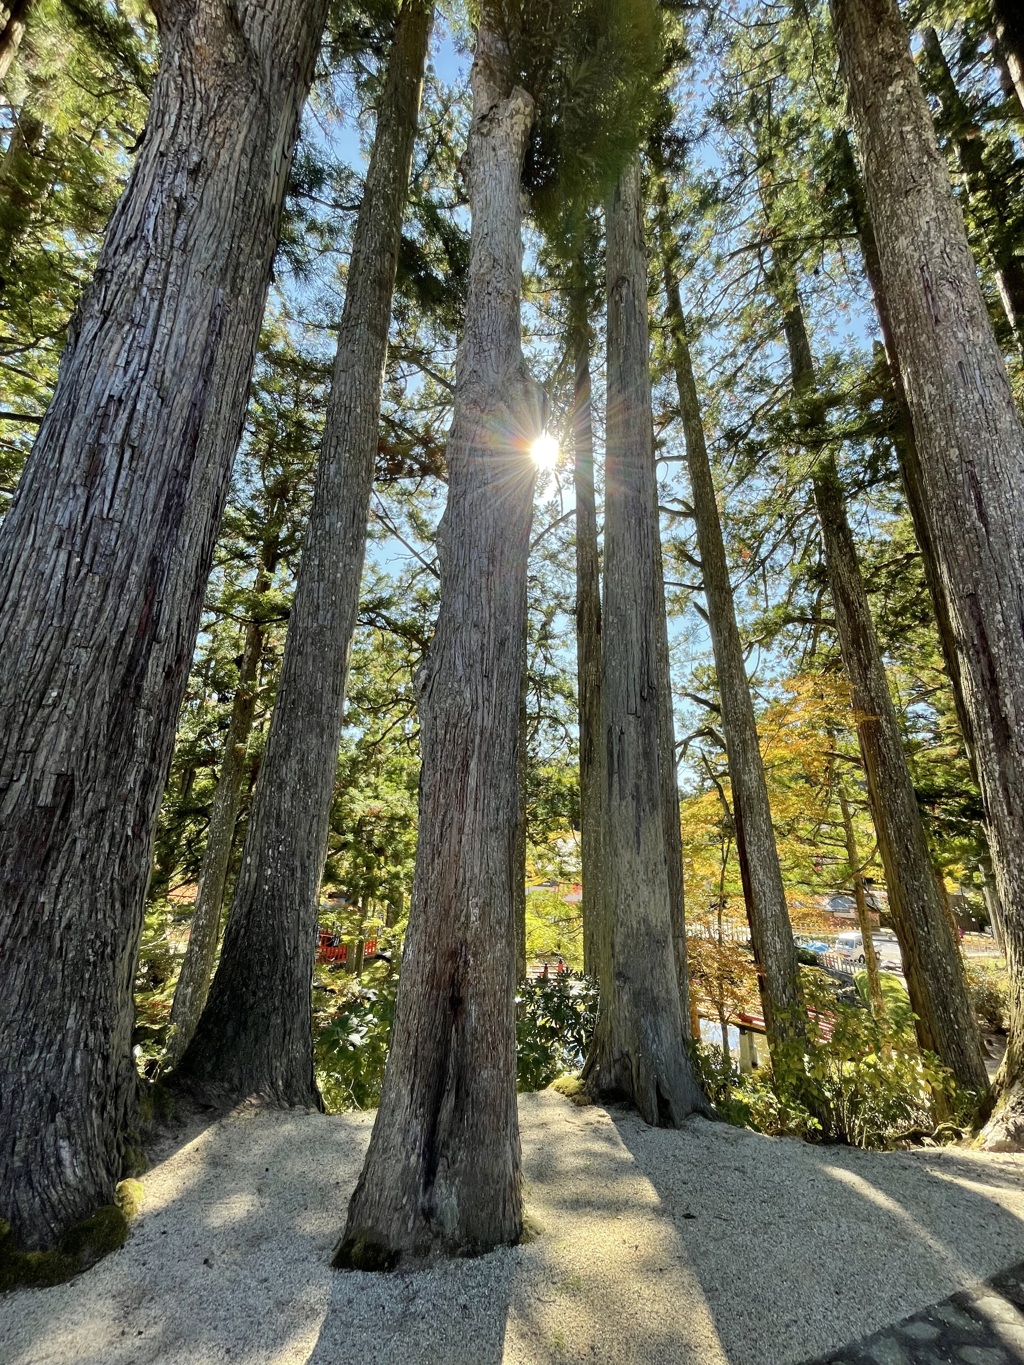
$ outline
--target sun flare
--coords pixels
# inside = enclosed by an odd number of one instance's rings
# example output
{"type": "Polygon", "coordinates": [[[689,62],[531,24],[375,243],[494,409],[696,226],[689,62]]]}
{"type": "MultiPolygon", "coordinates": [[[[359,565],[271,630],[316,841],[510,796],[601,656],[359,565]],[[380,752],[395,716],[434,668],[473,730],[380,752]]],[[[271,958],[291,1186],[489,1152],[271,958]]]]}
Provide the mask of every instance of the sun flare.
{"type": "Polygon", "coordinates": [[[556,466],[559,454],[559,445],[557,440],[550,432],[544,432],[533,441],[530,450],[531,456],[538,469],[542,471],[552,471],[556,466]]]}

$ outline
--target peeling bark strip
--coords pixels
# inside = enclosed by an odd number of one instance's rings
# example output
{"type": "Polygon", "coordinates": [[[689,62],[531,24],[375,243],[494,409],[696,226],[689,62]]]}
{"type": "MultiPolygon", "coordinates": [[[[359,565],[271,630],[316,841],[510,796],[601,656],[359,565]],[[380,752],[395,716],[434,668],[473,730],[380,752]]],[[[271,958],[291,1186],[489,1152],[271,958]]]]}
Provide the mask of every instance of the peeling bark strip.
{"type": "Polygon", "coordinates": [[[238,443],[291,155],[326,11],[326,0],[165,0],[158,8],[163,53],[144,142],[107,234],[96,275],[74,317],[57,387],[0,538],[0,901],[0,1209],[26,1247],[51,1245],[70,1225],[112,1199],[137,1085],[130,1050],[131,986],[154,828],[233,456],[238,443]]]}
{"type": "Polygon", "coordinates": [[[721,703],[736,826],[737,849],[768,1040],[780,1072],[783,1068],[780,1047],[789,1038],[805,1035],[805,1014],[795,947],[779,860],[753,705],[740,638],[721,524],[680,297],[663,209],[664,282],[673,358],[684,431],[694,516],[721,703]]]}
{"type": "Polygon", "coordinates": [[[690,1029],[682,1014],[673,929],[672,847],[668,823],[673,817],[665,768],[666,650],[650,384],[646,257],[643,237],[641,178],[638,158],[622,174],[607,213],[608,361],[603,649],[608,808],[605,849],[612,954],[602,973],[599,1020],[586,1075],[595,1096],[623,1098],[634,1103],[647,1123],[676,1126],[690,1113],[707,1111],[684,1045],[690,1029]]]}
{"type": "MultiPolygon", "coordinates": [[[[988,1087],[979,1030],[969,1002],[964,967],[950,919],[942,903],[900,731],[845,504],[845,495],[833,455],[826,449],[813,472],[812,485],[844,669],[850,682],[857,734],[868,785],[869,801],[886,881],[894,929],[899,941],[919,1045],[937,1055],[962,1087],[985,1095],[988,1087]]],[[[814,361],[795,282],[786,281],[779,286],[785,309],[784,322],[796,402],[809,433],[822,442],[825,420],[817,392],[814,361]]]]}
{"type": "Polygon", "coordinates": [[[472,71],[473,115],[464,163],[472,215],[469,291],[458,357],[454,418],[448,444],[449,494],[439,533],[441,600],[435,637],[417,680],[422,743],[419,842],[392,1044],[377,1121],[334,1265],[380,1270],[442,1256],[473,1254],[518,1241],[522,1228],[521,1163],[515,1088],[515,878],[523,874],[515,859],[520,695],[533,486],[528,440],[539,432],[541,404],[521,351],[521,169],[533,116],[533,101],[522,89],[511,89],[507,48],[484,12],[472,71]]]}
{"type": "Polygon", "coordinates": [[[177,1072],[192,1088],[224,1103],[258,1094],[289,1105],[318,1103],[313,1074],[311,999],[316,919],[342,728],[349,649],[356,621],[378,439],[381,397],[401,226],[405,208],[433,10],[432,0],[406,0],[397,21],[362,203],[357,220],[322,447],[268,741],[259,776],[219,966],[202,1019],[177,1072]]]}
{"type": "Polygon", "coordinates": [[[1020,668],[1024,636],[1024,434],[978,282],[961,218],[920,88],[895,0],[831,0],[838,48],[859,147],[896,342],[914,421],[923,485],[942,583],[951,611],[988,822],[999,895],[1003,906],[1011,981],[1010,1038],[1000,1081],[1006,1110],[993,1121],[989,1141],[1024,1143],[1024,672],[1020,668]]]}

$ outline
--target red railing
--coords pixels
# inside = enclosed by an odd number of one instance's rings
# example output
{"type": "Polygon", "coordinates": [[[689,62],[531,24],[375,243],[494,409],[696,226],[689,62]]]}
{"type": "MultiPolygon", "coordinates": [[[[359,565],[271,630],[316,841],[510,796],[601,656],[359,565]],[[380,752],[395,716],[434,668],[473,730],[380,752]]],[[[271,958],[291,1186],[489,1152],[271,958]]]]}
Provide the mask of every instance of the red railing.
{"type": "MultiPolygon", "coordinates": [[[[319,930],[316,958],[317,963],[334,963],[343,964],[347,963],[349,946],[327,930],[319,930]]],[[[363,960],[366,961],[377,956],[378,950],[378,943],[377,938],[365,940],[363,955],[363,960]]]]}

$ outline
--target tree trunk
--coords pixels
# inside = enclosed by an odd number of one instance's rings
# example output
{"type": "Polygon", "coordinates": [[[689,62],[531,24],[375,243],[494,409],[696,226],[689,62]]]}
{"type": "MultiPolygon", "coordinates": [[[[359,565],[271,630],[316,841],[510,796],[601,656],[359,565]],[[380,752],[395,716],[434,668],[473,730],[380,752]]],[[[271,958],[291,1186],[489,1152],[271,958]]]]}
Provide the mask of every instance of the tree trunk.
{"type": "Polygon", "coordinates": [[[961,174],[990,263],[1007,322],[1018,350],[1024,353],[1024,260],[1013,237],[1006,233],[1007,205],[1004,188],[994,182],[985,163],[983,134],[957,87],[935,29],[929,26],[923,32],[923,47],[928,78],[938,99],[952,140],[961,174]]]}
{"type": "Polygon", "coordinates": [[[933,533],[928,514],[913,420],[893,332],[891,315],[874,232],[862,182],[848,134],[843,130],[838,134],[849,209],[860,246],[866,274],[874,303],[892,384],[897,420],[894,443],[909,508],[922,558],[922,564],[934,611],[941,649],[968,758],[976,781],[978,774],[950,607],[940,577],[933,533]]]}
{"type": "Polygon", "coordinates": [[[1006,69],[1022,115],[1024,117],[1024,20],[1018,0],[990,0],[994,34],[999,56],[1006,69]]]}
{"type": "Polygon", "coordinates": [[[5,17],[0,28],[0,83],[5,80],[23,39],[29,15],[36,0],[12,0],[11,4],[5,8],[5,17]]]}
{"type": "Polygon", "coordinates": [[[576,628],[579,728],[584,966],[586,973],[599,977],[601,957],[607,950],[607,918],[605,911],[606,872],[603,865],[605,769],[604,727],[602,710],[601,613],[590,358],[591,338],[586,322],[575,327],[575,399],[573,420],[576,578],[576,628]]]}
{"type": "Polygon", "coordinates": [[[844,784],[840,778],[837,789],[844,832],[850,880],[852,886],[859,930],[861,934],[868,985],[869,1002],[872,1014],[877,1023],[883,1020],[885,1010],[885,1001],[881,990],[878,957],[874,944],[873,933],[867,902],[863,872],[849,802],[844,784]]]}
{"type": "Polygon", "coordinates": [[[1024,1144],[1024,723],[1024,677],[1019,666],[1024,639],[1024,434],[929,115],[918,84],[896,0],[831,0],[841,64],[865,169],[865,182],[917,439],[923,481],[942,581],[952,613],[1004,921],[1011,984],[1010,1037],[999,1084],[1005,1105],[987,1130],[990,1144],[1024,1144]]]}
{"type": "Polygon", "coordinates": [[[482,15],[472,72],[473,113],[464,165],[472,217],[468,297],[457,363],[454,414],[448,445],[449,493],[438,536],[442,592],[436,632],[417,680],[422,752],[418,849],[393,1036],[377,1120],[334,1263],[345,1268],[380,1269],[475,1253],[518,1241],[522,1227],[522,1178],[516,1095],[515,1020],[515,849],[520,697],[533,482],[529,443],[541,431],[543,405],[521,351],[521,170],[533,118],[533,100],[512,84],[509,55],[492,5],[482,15]]]}
{"type": "Polygon", "coordinates": [[[528,642],[524,623],[523,654],[518,715],[519,731],[518,737],[516,825],[514,847],[513,900],[513,914],[515,929],[517,980],[524,981],[527,975],[526,879],[527,823],[526,785],[527,777],[528,711],[528,642]]]}
{"type": "Polygon", "coordinates": [[[737,622],[723,536],[679,290],[666,232],[663,244],[667,312],[691,486],[691,495],[719,690],[732,791],[738,856],[767,1035],[778,1072],[782,1070],[781,1046],[790,1038],[806,1035],[805,1016],[796,951],[780,867],[753,706],[737,622]]]}
{"type": "MultiPolygon", "coordinates": [[[[845,507],[845,496],[833,455],[826,448],[811,478],[843,663],[851,684],[853,709],[894,923],[921,1047],[937,1054],[962,1087],[985,1094],[988,1088],[979,1032],[969,1003],[962,960],[941,901],[877,637],[845,507]]],[[[785,331],[789,351],[795,397],[809,431],[821,441],[826,433],[816,390],[815,367],[795,282],[782,285],[785,331]]]]}
{"type": "Polygon", "coordinates": [[[13,282],[12,260],[18,245],[30,224],[39,203],[44,183],[49,179],[49,174],[42,166],[45,130],[42,121],[28,109],[22,108],[0,165],[0,296],[13,282]]]}
{"type": "Polygon", "coordinates": [[[689,1037],[689,974],[687,956],[682,842],[678,782],[678,768],[675,744],[674,710],[660,523],[655,482],[655,521],[657,532],[655,548],[655,625],[658,655],[657,694],[660,705],[660,769],[663,786],[663,808],[674,963],[685,1035],[689,1037]]]}
{"type": "Polygon", "coordinates": [[[1002,912],[998,897],[991,865],[991,858],[984,857],[979,860],[979,871],[981,880],[983,900],[988,914],[994,943],[1001,954],[1006,954],[1002,912]]]}
{"type": "MultiPolygon", "coordinates": [[[[170,1032],[165,1065],[173,1070],[190,1042],[206,1001],[220,937],[221,913],[241,797],[242,785],[247,769],[246,754],[256,706],[258,677],[263,652],[264,634],[262,624],[254,619],[248,625],[225,745],[224,756],[212,805],[189,939],[175,991],[170,1016],[170,1032]]],[[[266,590],[267,580],[261,569],[254,589],[257,595],[266,590]]]]}
{"type": "Polygon", "coordinates": [[[0,884],[5,912],[0,928],[0,1184],[4,1214],[27,1247],[52,1244],[69,1226],[112,1198],[137,1085],[131,1052],[131,988],[154,830],[233,456],[238,442],[300,111],[311,76],[327,3],[295,0],[165,0],[158,6],[163,53],[143,145],[109,229],[96,274],[74,316],[56,390],[0,536],[0,810],[0,884]]]}
{"type": "Polygon", "coordinates": [[[691,1067],[685,1044],[689,1021],[682,1016],[673,931],[673,888],[665,758],[664,596],[660,571],[660,542],[650,385],[646,257],[644,248],[640,165],[636,157],[621,174],[607,213],[608,354],[603,651],[607,771],[606,858],[611,947],[610,970],[602,978],[599,1017],[586,1075],[594,1096],[629,1100],[648,1123],[677,1127],[689,1113],[709,1111],[691,1067]]]}
{"type": "Polygon", "coordinates": [[[381,394],[397,259],[433,9],[432,0],[406,0],[398,17],[363,200],[356,225],[321,454],[267,745],[257,786],[219,964],[204,1014],[176,1074],[192,1091],[219,1103],[232,1103],[254,1093],[283,1104],[318,1103],[313,1075],[311,993],[317,911],[343,720],[348,654],[356,620],[378,437],[381,394]]]}

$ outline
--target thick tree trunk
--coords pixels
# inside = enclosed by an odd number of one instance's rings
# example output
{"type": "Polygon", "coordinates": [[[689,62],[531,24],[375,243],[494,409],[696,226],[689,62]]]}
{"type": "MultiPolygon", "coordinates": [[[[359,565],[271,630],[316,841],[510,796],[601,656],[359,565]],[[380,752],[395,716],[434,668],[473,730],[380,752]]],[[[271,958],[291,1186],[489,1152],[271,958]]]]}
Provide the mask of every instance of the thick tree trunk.
{"type": "MultiPolygon", "coordinates": [[[[959,949],[941,901],[877,637],[845,506],[845,496],[833,455],[826,449],[819,458],[812,480],[843,663],[851,685],[854,714],[894,925],[899,942],[920,1046],[937,1054],[961,1086],[984,1094],[989,1089],[978,1028],[968,1000],[965,975],[959,949]]],[[[824,437],[812,353],[795,284],[783,287],[785,327],[795,396],[810,431],[824,437]]]]}
{"type": "Polygon", "coordinates": [[[978,283],[965,232],[919,85],[895,0],[831,0],[840,58],[865,171],[865,182],[917,439],[923,483],[942,581],[951,608],[1004,921],[1011,982],[1011,1035],[1000,1079],[1004,1106],[987,1130],[991,1144],[1024,1144],[1024,678],[1019,663],[1024,642],[1024,432],[978,283]]]}
{"type": "Polygon", "coordinates": [[[585,1074],[594,1096],[632,1101],[648,1123],[676,1126],[689,1114],[709,1110],[692,1070],[685,1044],[689,1029],[681,1010],[673,927],[673,885],[665,761],[665,690],[664,595],[660,570],[660,542],[650,385],[646,255],[644,249],[640,166],[636,158],[622,173],[607,212],[608,363],[603,650],[607,777],[606,859],[611,947],[610,970],[602,977],[599,1019],[585,1074]]]}
{"type": "MultiPolygon", "coordinates": [[[[187,947],[172,1002],[169,1040],[164,1064],[173,1070],[190,1042],[206,1002],[220,937],[221,914],[244,778],[247,770],[246,755],[256,707],[258,676],[263,653],[264,633],[261,622],[253,619],[248,626],[227,735],[222,765],[212,804],[206,842],[187,947]]],[[[266,574],[256,577],[255,594],[267,590],[266,574]]]]}
{"type": "Polygon", "coordinates": [[[1006,319],[1018,350],[1024,351],[1024,258],[1015,239],[1007,235],[1005,226],[1008,208],[1004,186],[995,183],[985,163],[983,134],[957,87],[935,29],[929,26],[923,32],[923,50],[928,78],[937,97],[955,149],[958,165],[989,260],[1006,319]]]}
{"type": "Polygon", "coordinates": [[[686,445],[693,509],[718,682],[732,791],[738,856],[768,1040],[779,1071],[783,1068],[780,1048],[788,1039],[805,1034],[805,1015],[796,953],[777,849],[753,706],[737,622],[723,536],[678,285],[667,240],[664,244],[664,281],[673,360],[686,445]]]}
{"type": "Polygon", "coordinates": [[[584,961],[585,972],[599,977],[601,957],[607,952],[606,879],[603,858],[605,811],[605,747],[602,699],[601,612],[590,358],[590,334],[586,323],[575,329],[575,401],[573,423],[574,464],[576,584],[576,628],[579,730],[584,961]]]}
{"type": "Polygon", "coordinates": [[[23,39],[30,13],[36,0],[13,0],[0,13],[3,17],[0,21],[0,83],[5,80],[23,39]]]}
{"type": "Polygon", "coordinates": [[[468,298],[457,362],[454,416],[448,445],[449,493],[438,537],[442,593],[436,632],[417,680],[422,752],[418,849],[391,1051],[370,1146],[335,1257],[337,1266],[370,1269],[420,1263],[439,1256],[473,1254],[518,1241],[522,1226],[522,1178],[516,1095],[515,1020],[515,848],[520,696],[533,487],[529,442],[542,428],[542,404],[521,352],[521,170],[534,113],[531,97],[511,84],[509,55],[491,9],[484,9],[472,71],[473,113],[464,165],[472,217],[468,298]]]}
{"type": "Polygon", "coordinates": [[[268,740],[257,786],[219,964],[202,1019],[176,1073],[180,1081],[209,1100],[231,1103],[253,1094],[286,1104],[316,1103],[312,1049],[311,990],[317,910],[343,719],[348,654],[356,620],[378,438],[381,395],[396,266],[433,9],[432,0],[405,0],[397,22],[363,199],[356,225],[320,460],[268,740]]]}
{"type": "Polygon", "coordinates": [[[0,811],[0,884],[5,913],[0,928],[0,1211],[28,1247],[50,1244],[70,1225],[112,1197],[137,1084],[130,1049],[132,979],[156,817],[232,461],[240,434],[291,154],[322,28],[327,0],[164,1],[159,8],[163,53],[142,148],[107,235],[96,274],[73,320],[57,387],[0,538],[0,811]]]}
{"type": "Polygon", "coordinates": [[[1018,0],[990,0],[994,35],[998,48],[998,52],[1007,72],[1022,115],[1024,117],[1024,18],[1018,0]]]}
{"type": "Polygon", "coordinates": [[[850,880],[853,891],[858,927],[861,933],[871,1012],[876,1021],[882,1021],[885,1011],[884,997],[881,991],[878,957],[873,938],[873,933],[867,901],[863,871],[856,839],[856,834],[844,784],[840,778],[837,789],[843,826],[850,880]]]}

